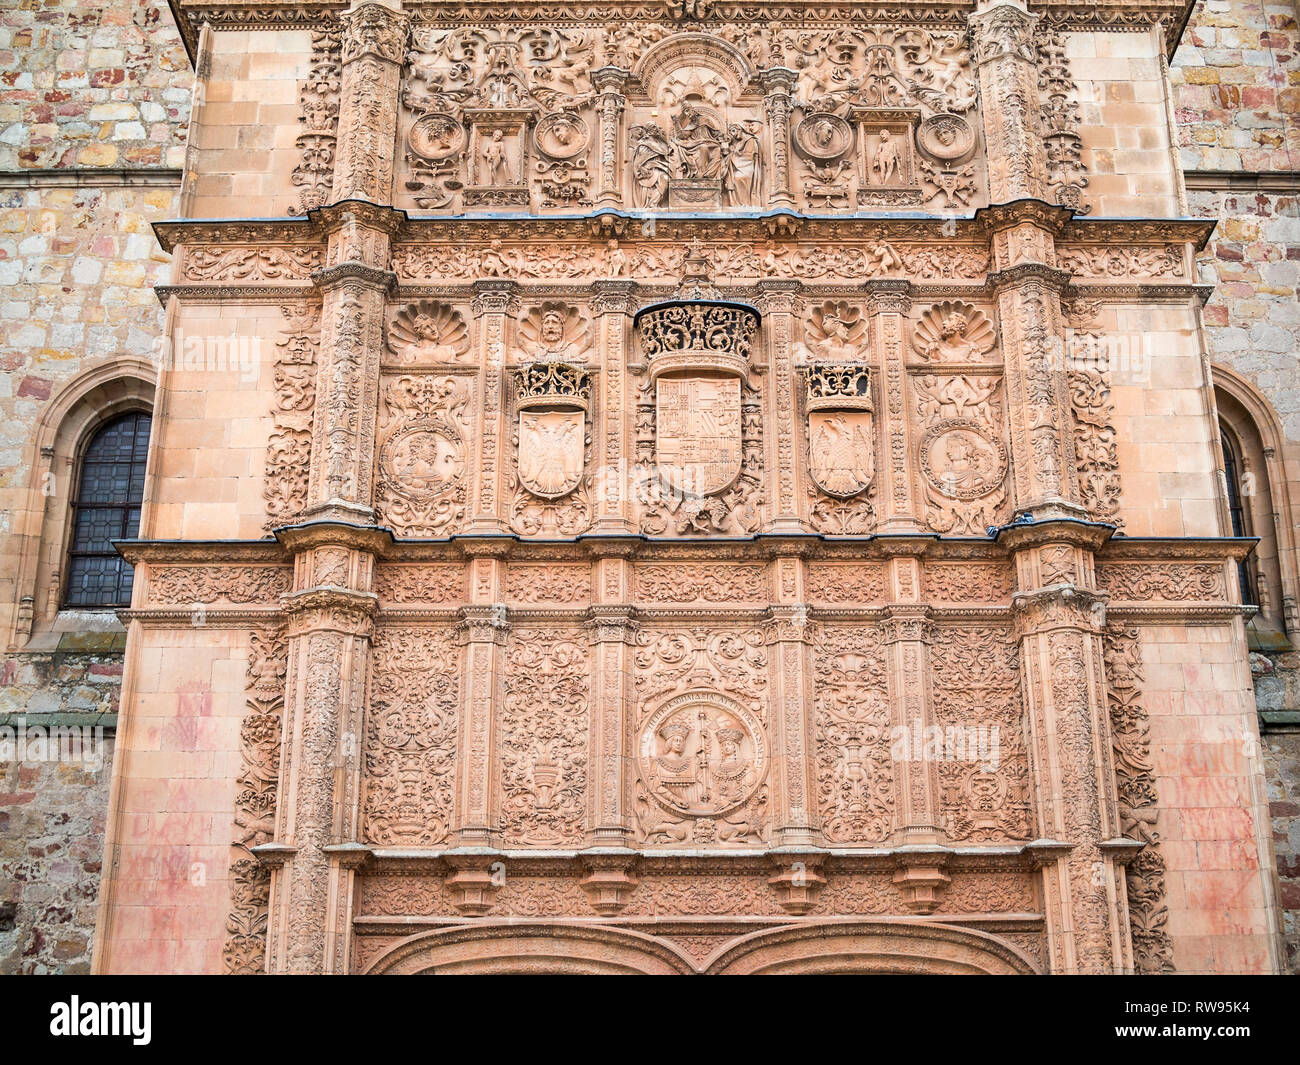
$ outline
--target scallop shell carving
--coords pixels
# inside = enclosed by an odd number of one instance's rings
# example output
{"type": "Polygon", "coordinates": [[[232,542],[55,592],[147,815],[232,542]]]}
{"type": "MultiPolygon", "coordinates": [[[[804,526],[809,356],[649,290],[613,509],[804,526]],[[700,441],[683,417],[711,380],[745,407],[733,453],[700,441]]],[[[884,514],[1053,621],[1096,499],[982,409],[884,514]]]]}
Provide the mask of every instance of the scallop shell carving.
{"type": "Polygon", "coordinates": [[[388,345],[402,364],[449,362],[460,361],[469,350],[469,337],[466,323],[460,312],[446,304],[428,300],[423,300],[403,306],[390,320],[388,328],[388,345]]]}
{"type": "Polygon", "coordinates": [[[914,333],[914,347],[917,354],[934,363],[987,362],[997,343],[996,333],[993,324],[985,313],[965,302],[945,301],[932,307],[921,316],[914,333]]]}

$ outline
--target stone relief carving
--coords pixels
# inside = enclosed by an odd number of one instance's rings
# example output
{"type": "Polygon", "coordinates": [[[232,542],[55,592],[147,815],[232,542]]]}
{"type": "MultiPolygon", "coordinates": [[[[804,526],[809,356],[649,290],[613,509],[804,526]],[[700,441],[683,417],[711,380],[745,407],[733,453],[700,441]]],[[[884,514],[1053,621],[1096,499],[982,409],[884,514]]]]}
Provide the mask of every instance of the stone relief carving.
{"type": "Polygon", "coordinates": [[[958,535],[979,535],[996,521],[1006,497],[1005,484],[1009,469],[1009,452],[1002,438],[1002,404],[1000,396],[1000,376],[922,374],[910,376],[922,432],[917,459],[925,488],[928,520],[933,530],[958,535]]]}
{"type": "Polygon", "coordinates": [[[517,355],[522,361],[586,363],[592,344],[592,322],[579,308],[556,302],[547,302],[526,312],[520,317],[517,335],[517,355]]]}
{"type": "Polygon", "coordinates": [[[766,772],[771,757],[767,729],[767,658],[760,630],[695,630],[666,632],[644,629],[637,631],[635,661],[637,781],[635,806],[639,837],[649,843],[755,843],[765,841],[768,833],[766,772]]]}
{"type": "Polygon", "coordinates": [[[862,535],[874,530],[875,510],[869,497],[873,486],[875,447],[870,373],[864,364],[823,364],[807,366],[805,406],[807,419],[808,470],[812,484],[808,490],[813,500],[809,518],[817,530],[835,535],[862,535]]]}
{"type": "Polygon", "coordinates": [[[445,629],[403,629],[381,624],[376,627],[373,647],[372,692],[366,725],[362,788],[363,838],[380,846],[435,846],[447,840],[452,826],[460,696],[461,654],[453,635],[445,629]]]}
{"type": "Polygon", "coordinates": [[[1160,853],[1159,809],[1154,770],[1150,756],[1150,728],[1141,690],[1145,678],[1139,631],[1133,628],[1112,628],[1104,637],[1106,677],[1117,791],[1123,835],[1147,844],[1126,869],[1129,916],[1135,967],[1139,973],[1158,974],[1174,972],[1172,943],[1167,931],[1168,912],[1165,884],[1166,864],[1160,853]]]}
{"type": "Polygon", "coordinates": [[[464,570],[460,565],[441,565],[425,563],[418,565],[383,565],[376,569],[375,590],[382,602],[397,604],[418,603],[439,604],[463,602],[466,594],[464,570]]]}
{"type": "Polygon", "coordinates": [[[1039,70],[1040,116],[1048,172],[1047,184],[1057,203],[1085,215],[1092,207],[1083,203],[1083,189],[1089,184],[1082,156],[1081,120],[1077,92],[1067,56],[1064,36],[1057,27],[1044,26],[1039,29],[1035,40],[1039,70]]]}
{"type": "Polygon", "coordinates": [[[932,363],[991,362],[996,360],[995,351],[997,340],[993,324],[983,312],[968,304],[955,301],[945,301],[928,309],[917,322],[913,338],[913,347],[916,353],[932,363]]]}
{"type": "Polygon", "coordinates": [[[294,143],[301,156],[291,175],[291,183],[300,190],[290,214],[304,215],[328,202],[332,186],[336,150],[342,56],[339,29],[335,26],[312,29],[312,51],[310,72],[299,93],[301,131],[294,143]]]}
{"type": "Polygon", "coordinates": [[[588,778],[589,654],[584,633],[546,630],[517,630],[512,633],[507,657],[500,745],[502,781],[502,832],[505,843],[529,846],[559,846],[582,842],[588,778]]]}
{"type": "Polygon", "coordinates": [[[323,255],[319,247],[270,246],[225,248],[214,246],[187,249],[182,262],[181,275],[184,280],[197,282],[304,281],[322,265],[323,255]]]}
{"type": "Polygon", "coordinates": [[[279,597],[290,589],[292,574],[290,568],[279,566],[220,566],[151,567],[149,578],[149,598],[151,603],[164,604],[263,603],[278,604],[279,597]]]}
{"type": "Polygon", "coordinates": [[[1214,564],[1151,564],[1125,563],[1098,567],[1098,587],[1110,594],[1112,601],[1222,601],[1225,597],[1222,568],[1214,564]]]}
{"type": "Polygon", "coordinates": [[[931,647],[930,665],[935,724],[950,731],[959,726],[968,730],[983,729],[982,739],[938,762],[940,809],[945,830],[951,839],[987,842],[1031,839],[1033,830],[1030,814],[1028,757],[1025,745],[1017,647],[1014,638],[1004,630],[989,628],[939,629],[931,647]]]}
{"type": "Polygon", "coordinates": [[[1097,353],[1099,301],[1078,299],[1066,307],[1071,323],[1071,345],[1067,353],[1067,375],[1080,500],[1096,520],[1113,523],[1122,528],[1124,523],[1120,513],[1121,489],[1108,355],[1097,353]]]}
{"type": "Polygon", "coordinates": [[[464,518],[467,501],[466,452],[469,430],[470,387],[463,378],[448,376],[402,376],[384,379],[383,417],[378,445],[376,508],[382,521],[403,535],[421,537],[440,536],[454,532],[464,518]]]}
{"type": "Polygon", "coordinates": [[[889,836],[893,826],[894,780],[890,727],[891,720],[885,662],[878,631],[872,627],[825,626],[821,629],[816,645],[814,734],[818,776],[818,800],[823,832],[828,843],[841,845],[880,842],[889,836]]]}
{"type": "Polygon", "coordinates": [[[470,351],[469,331],[461,311],[445,303],[431,300],[421,300],[406,305],[396,310],[387,321],[387,344],[399,364],[454,363],[463,361],[470,351]]]}
{"type": "Polygon", "coordinates": [[[514,465],[511,473],[515,494],[511,509],[511,526],[524,535],[550,534],[573,535],[586,529],[592,520],[593,507],[590,495],[589,456],[592,440],[587,414],[590,406],[591,388],[588,373],[578,368],[561,362],[534,362],[517,371],[516,402],[518,417],[514,439],[514,465]]]}
{"type": "Polygon", "coordinates": [[[262,629],[251,632],[245,687],[245,713],[240,726],[240,771],[236,781],[235,813],[229,877],[231,882],[231,909],[226,922],[227,939],[223,949],[223,968],[230,974],[264,973],[271,871],[254,857],[251,849],[274,838],[280,758],[282,717],[288,657],[287,641],[282,629],[262,629]]]}
{"type": "Polygon", "coordinates": [[[643,565],[636,568],[636,594],[638,599],[650,602],[685,603],[700,601],[713,603],[766,601],[769,593],[763,571],[760,567],[738,565],[691,567],[663,565],[643,565]]]}
{"type": "Polygon", "coordinates": [[[273,426],[268,442],[263,493],[267,503],[267,519],[263,528],[269,530],[292,523],[306,505],[312,444],[312,419],[316,393],[316,366],[320,340],[320,306],[315,304],[301,303],[282,307],[281,312],[286,321],[279,340],[274,365],[275,398],[272,410],[273,426]]]}

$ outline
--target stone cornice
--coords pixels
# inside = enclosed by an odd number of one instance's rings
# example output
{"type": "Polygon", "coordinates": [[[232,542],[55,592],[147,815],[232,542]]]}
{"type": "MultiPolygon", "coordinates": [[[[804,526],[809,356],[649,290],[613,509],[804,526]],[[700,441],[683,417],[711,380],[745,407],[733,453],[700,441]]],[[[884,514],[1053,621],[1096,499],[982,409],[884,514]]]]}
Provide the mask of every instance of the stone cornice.
{"type": "MultiPolygon", "coordinates": [[[[871,23],[944,27],[965,31],[972,6],[969,2],[938,0],[922,5],[900,5],[877,0],[848,0],[838,3],[793,3],[788,0],[716,0],[708,8],[708,17],[689,23],[689,28],[700,32],[724,23],[835,25],[871,23]]],[[[483,0],[475,3],[420,3],[413,0],[403,6],[415,25],[576,23],[589,22],[602,26],[612,21],[680,23],[680,7],[667,0],[626,0],[622,2],[576,2],[562,5],[536,0],[483,0]]],[[[205,22],[217,29],[304,29],[336,22],[347,5],[341,1],[277,3],[270,0],[248,3],[218,4],[208,0],[167,0],[192,64],[195,60],[199,30],[205,22]]],[[[1164,28],[1168,52],[1171,57],[1194,6],[1190,0],[1148,0],[1140,6],[1116,2],[1086,3],[1070,0],[1051,0],[1031,4],[1031,10],[1051,25],[1065,29],[1140,32],[1158,24],[1164,28]]]]}
{"type": "MultiPolygon", "coordinates": [[[[991,233],[1019,219],[1038,218],[1030,208],[1040,207],[1059,222],[1058,240],[1063,243],[1114,244],[1153,243],[1191,243],[1199,250],[1205,246],[1217,222],[1194,218],[1116,218],[1068,217],[1066,210],[1030,200],[981,209],[974,217],[961,218],[933,215],[852,215],[736,212],[728,215],[696,215],[688,213],[655,213],[655,241],[686,242],[692,239],[747,242],[771,239],[763,223],[771,216],[782,214],[798,219],[800,239],[811,241],[886,239],[983,246],[991,233]]],[[[314,211],[311,218],[162,220],[152,224],[162,249],[171,253],[180,244],[322,244],[332,211],[367,209],[367,222],[391,231],[394,243],[453,242],[481,242],[493,239],[584,242],[606,239],[590,232],[590,222],[604,214],[635,222],[643,216],[622,212],[594,212],[588,215],[464,214],[453,216],[413,216],[398,210],[351,201],[314,211]]],[[[631,236],[624,238],[633,246],[639,239],[631,236]]]]}

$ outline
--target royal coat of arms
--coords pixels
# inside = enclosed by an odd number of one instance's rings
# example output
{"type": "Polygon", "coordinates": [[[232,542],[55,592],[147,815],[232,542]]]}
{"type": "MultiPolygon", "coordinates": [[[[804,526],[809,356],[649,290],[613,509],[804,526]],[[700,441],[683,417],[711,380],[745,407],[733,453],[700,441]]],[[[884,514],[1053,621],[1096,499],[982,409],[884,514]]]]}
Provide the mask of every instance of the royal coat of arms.
{"type": "Polygon", "coordinates": [[[741,383],[738,378],[666,377],[656,381],[656,461],[662,476],[674,489],[688,495],[708,495],[722,492],[734,482],[741,469],[742,450],[741,423],[741,383]]]}
{"type": "Polygon", "coordinates": [[[578,486],[584,469],[584,413],[580,410],[558,410],[546,411],[522,410],[519,414],[519,479],[528,490],[541,498],[554,499],[566,495],[578,486]]]}

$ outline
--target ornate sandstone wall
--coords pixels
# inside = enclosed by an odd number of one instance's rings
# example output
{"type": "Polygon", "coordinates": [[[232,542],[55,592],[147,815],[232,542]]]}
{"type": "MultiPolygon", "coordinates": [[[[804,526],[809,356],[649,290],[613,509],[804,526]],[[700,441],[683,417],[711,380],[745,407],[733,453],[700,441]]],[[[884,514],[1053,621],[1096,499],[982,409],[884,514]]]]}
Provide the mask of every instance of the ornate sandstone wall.
{"type": "Polygon", "coordinates": [[[1244,643],[1215,456],[1191,265],[1209,230],[1181,214],[1161,41],[1179,13],[1152,9],[1105,28],[1065,4],[1033,17],[1006,3],[909,23],[883,15],[851,31],[796,10],[754,27],[739,10],[636,12],[599,32],[568,17],[478,25],[457,7],[371,5],[249,22],[241,9],[222,10],[197,46],[204,94],[186,213],[211,219],[159,227],[173,261],[170,329],[194,336],[236,331],[266,353],[249,379],[191,365],[164,369],[153,500],[133,560],[138,564],[97,968],[310,971],[473,969],[508,950],[534,970],[750,971],[809,967],[1009,971],[1261,971],[1278,967],[1271,845],[1244,643]],[[1096,343],[1139,333],[1153,339],[1144,379],[1088,357],[1096,343]],[[163,839],[199,876],[157,883],[145,861],[163,839]],[[998,757],[969,748],[998,730],[998,757]]]}

